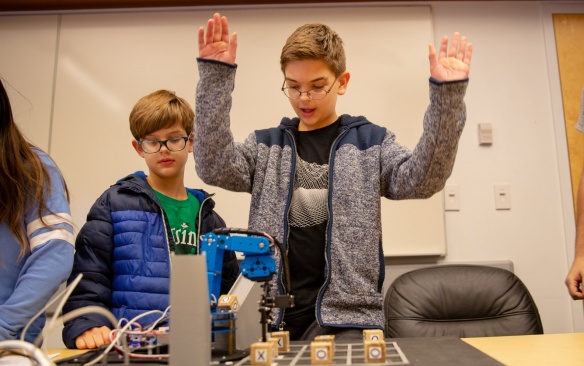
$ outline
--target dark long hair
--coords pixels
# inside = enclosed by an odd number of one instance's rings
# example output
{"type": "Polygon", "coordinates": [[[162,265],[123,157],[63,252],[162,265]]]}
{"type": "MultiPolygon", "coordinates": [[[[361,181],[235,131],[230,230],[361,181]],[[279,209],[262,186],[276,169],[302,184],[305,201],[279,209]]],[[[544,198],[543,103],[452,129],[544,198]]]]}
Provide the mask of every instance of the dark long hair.
{"type": "MultiPolygon", "coordinates": [[[[34,145],[28,142],[15,123],[8,95],[1,79],[0,82],[0,221],[6,224],[21,246],[21,258],[29,249],[23,218],[27,210],[36,205],[38,210],[38,215],[44,225],[48,226],[42,218],[44,212],[48,211],[52,213],[46,206],[46,199],[50,195],[51,183],[50,175],[37,154],[33,151],[34,145]]],[[[65,193],[69,202],[69,192],[65,184],[65,193]]]]}

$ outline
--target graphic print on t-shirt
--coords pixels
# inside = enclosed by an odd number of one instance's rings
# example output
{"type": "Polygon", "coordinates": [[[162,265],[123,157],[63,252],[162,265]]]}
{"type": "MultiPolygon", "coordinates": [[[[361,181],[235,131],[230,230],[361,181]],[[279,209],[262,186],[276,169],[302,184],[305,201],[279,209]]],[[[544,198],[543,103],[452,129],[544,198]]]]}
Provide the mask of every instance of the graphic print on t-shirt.
{"type": "Polygon", "coordinates": [[[297,156],[297,161],[294,192],[292,198],[289,218],[291,227],[307,227],[317,225],[326,221],[328,217],[327,205],[328,185],[328,164],[321,165],[314,163],[309,163],[297,156]]]}
{"type": "Polygon", "coordinates": [[[197,235],[195,223],[200,205],[198,199],[189,192],[187,200],[177,200],[155,191],[157,197],[161,203],[168,219],[168,224],[170,228],[172,237],[174,244],[174,252],[177,254],[197,254],[197,235]]]}

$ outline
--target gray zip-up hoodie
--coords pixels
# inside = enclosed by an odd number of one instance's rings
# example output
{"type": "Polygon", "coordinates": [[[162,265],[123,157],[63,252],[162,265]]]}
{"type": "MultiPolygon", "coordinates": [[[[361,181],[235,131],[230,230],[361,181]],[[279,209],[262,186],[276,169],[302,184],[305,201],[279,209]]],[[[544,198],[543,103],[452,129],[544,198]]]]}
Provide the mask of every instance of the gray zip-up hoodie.
{"type": "MultiPolygon", "coordinates": [[[[398,199],[428,198],[442,189],[453,168],[459,139],[466,119],[466,112],[463,100],[468,81],[440,83],[430,79],[430,104],[424,118],[424,131],[414,151],[398,144],[393,133],[368,121],[365,117],[342,115],[338,134],[330,153],[328,204],[329,216],[326,241],[326,257],[325,282],[317,295],[316,318],[321,326],[369,328],[384,328],[383,300],[384,258],[382,247],[380,208],[380,198],[398,199]]],[[[197,173],[205,183],[229,190],[252,193],[248,228],[265,232],[278,238],[286,248],[288,233],[288,211],[293,191],[296,157],[296,150],[293,132],[300,120],[284,118],[278,127],[255,131],[242,143],[234,142],[230,127],[230,113],[236,66],[208,60],[198,59],[200,79],[197,87],[194,150],[197,173]]],[[[281,266],[279,276],[271,281],[272,294],[282,292],[281,266]]],[[[282,318],[281,309],[273,309],[274,327],[278,326],[282,318]]]]}

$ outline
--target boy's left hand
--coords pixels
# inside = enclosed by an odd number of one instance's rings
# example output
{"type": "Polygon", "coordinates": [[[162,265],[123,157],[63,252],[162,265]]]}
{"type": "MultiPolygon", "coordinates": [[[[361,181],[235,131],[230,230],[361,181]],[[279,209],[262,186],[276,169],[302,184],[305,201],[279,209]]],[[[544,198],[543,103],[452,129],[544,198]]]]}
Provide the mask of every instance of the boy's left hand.
{"type": "Polygon", "coordinates": [[[210,59],[227,63],[234,64],[236,59],[237,39],[237,33],[234,32],[230,38],[229,33],[227,17],[222,16],[218,13],[215,13],[212,18],[208,20],[206,32],[204,27],[199,27],[198,34],[199,58],[210,59]]]}
{"type": "Polygon", "coordinates": [[[463,80],[468,78],[472,54],[472,43],[467,42],[467,38],[463,36],[461,37],[459,33],[455,32],[449,49],[448,47],[448,36],[444,36],[441,43],[439,56],[436,55],[436,51],[433,45],[428,46],[430,49],[429,56],[431,77],[439,81],[450,81],[463,80]]]}

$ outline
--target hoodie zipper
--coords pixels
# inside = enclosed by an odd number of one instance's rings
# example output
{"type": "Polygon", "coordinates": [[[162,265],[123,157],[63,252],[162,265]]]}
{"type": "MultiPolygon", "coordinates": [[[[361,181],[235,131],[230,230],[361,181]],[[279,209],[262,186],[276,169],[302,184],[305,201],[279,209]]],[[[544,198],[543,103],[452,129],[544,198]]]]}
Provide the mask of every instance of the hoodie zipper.
{"type": "Polygon", "coordinates": [[[167,253],[169,260],[169,265],[171,271],[172,269],[172,258],[170,248],[170,241],[168,235],[168,226],[165,212],[161,205],[158,205],[159,207],[163,222],[166,242],[167,253]]]}
{"type": "Polygon", "coordinates": [[[206,202],[212,198],[216,194],[209,194],[200,204],[199,212],[198,213],[198,221],[196,231],[197,229],[196,242],[196,248],[197,254],[200,254],[199,247],[200,249],[200,237],[202,236],[201,232],[202,222],[202,217],[203,207],[206,202]]]}
{"type": "MultiPolygon", "coordinates": [[[[327,207],[328,217],[327,230],[325,234],[325,261],[328,271],[325,278],[325,282],[319,289],[315,306],[315,317],[320,326],[322,322],[319,315],[319,305],[321,301],[324,290],[327,286],[330,278],[329,274],[330,270],[330,266],[329,249],[330,245],[329,240],[329,233],[331,229],[332,215],[332,211],[330,207],[331,203],[332,188],[333,166],[332,162],[337,143],[350,129],[346,129],[334,139],[329,155],[329,173],[328,192],[327,207]]],[[[288,218],[290,207],[290,203],[293,192],[294,179],[296,170],[296,156],[297,147],[293,135],[289,130],[285,130],[292,142],[293,151],[292,152],[292,159],[293,161],[291,175],[291,181],[286,209],[286,225],[283,226],[286,231],[286,244],[289,238],[288,218]]],[[[283,328],[282,320],[285,314],[285,308],[283,308],[275,324],[281,329],[283,328]]],[[[281,267],[280,265],[279,277],[279,284],[283,289],[283,282],[281,274],[281,267]]],[[[289,247],[286,245],[286,256],[288,253],[289,247]]]]}
{"type": "MultiPolygon", "coordinates": [[[[290,230],[289,229],[288,219],[293,191],[295,174],[296,170],[296,150],[297,152],[296,142],[293,135],[289,129],[283,130],[288,134],[291,141],[292,150],[291,154],[292,164],[292,168],[290,177],[290,181],[288,198],[286,204],[285,225],[283,225],[284,232],[285,236],[286,252],[281,254],[288,256],[289,247],[288,244],[290,230]]],[[[278,317],[275,323],[278,327],[282,331],[285,324],[283,321],[285,314],[285,308],[282,308],[278,317]]],[[[279,286],[282,291],[284,289],[284,285],[282,277],[282,269],[283,265],[280,262],[280,267],[278,272],[279,286]]],[[[283,260],[281,257],[281,262],[283,260]]]]}
{"type": "Polygon", "coordinates": [[[322,326],[323,324],[320,314],[320,306],[325,288],[327,288],[330,281],[330,274],[331,270],[330,265],[330,241],[329,241],[333,218],[332,217],[332,209],[331,205],[332,199],[333,165],[334,167],[333,160],[338,142],[349,130],[348,128],[339,134],[334,140],[329,153],[329,172],[328,183],[327,206],[328,217],[327,228],[325,235],[325,262],[327,271],[325,275],[325,280],[318,292],[315,307],[315,317],[319,325],[322,326]]]}

